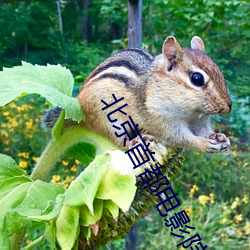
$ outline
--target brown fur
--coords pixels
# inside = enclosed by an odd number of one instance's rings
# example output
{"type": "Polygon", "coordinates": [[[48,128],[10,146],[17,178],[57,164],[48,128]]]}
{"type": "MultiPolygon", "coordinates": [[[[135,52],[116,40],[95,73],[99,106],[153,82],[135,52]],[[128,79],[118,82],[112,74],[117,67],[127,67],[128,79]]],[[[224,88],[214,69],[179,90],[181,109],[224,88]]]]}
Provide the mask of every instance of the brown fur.
{"type": "Polygon", "coordinates": [[[197,49],[182,49],[174,37],[168,37],[163,45],[163,53],[155,58],[145,52],[138,50],[125,50],[113,55],[98,66],[87,78],[78,96],[78,98],[87,115],[87,118],[84,124],[88,128],[106,135],[117,144],[121,146],[123,142],[123,138],[117,138],[115,134],[116,130],[111,125],[115,125],[107,120],[107,114],[125,103],[129,104],[122,110],[128,114],[125,116],[118,112],[112,115],[119,120],[115,124],[117,126],[128,120],[129,114],[137,125],[143,130],[154,136],[157,140],[165,144],[182,147],[195,147],[208,152],[220,151],[223,146],[221,141],[214,146],[214,141],[211,142],[208,137],[213,133],[208,115],[212,113],[226,113],[230,112],[231,104],[224,77],[219,69],[209,57],[203,53],[204,47],[203,41],[198,37],[193,37],[191,45],[197,49]],[[188,72],[199,70],[206,74],[205,78],[208,79],[204,86],[200,87],[194,86],[190,81],[188,72]],[[124,97],[124,100],[118,103],[112,107],[102,111],[104,104],[100,101],[103,100],[108,104],[113,102],[112,93],[118,98],[124,97]]]}

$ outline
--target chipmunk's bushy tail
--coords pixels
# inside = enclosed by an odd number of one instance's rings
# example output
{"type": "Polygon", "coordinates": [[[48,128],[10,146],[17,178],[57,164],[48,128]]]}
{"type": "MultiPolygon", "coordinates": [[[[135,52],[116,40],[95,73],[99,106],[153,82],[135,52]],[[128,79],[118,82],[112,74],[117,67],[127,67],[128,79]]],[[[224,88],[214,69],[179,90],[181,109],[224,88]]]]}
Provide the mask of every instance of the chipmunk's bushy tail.
{"type": "Polygon", "coordinates": [[[60,107],[56,106],[56,107],[49,109],[46,111],[45,111],[44,115],[41,120],[42,128],[46,130],[52,130],[52,129],[56,123],[61,113],[62,109],[60,107]]]}

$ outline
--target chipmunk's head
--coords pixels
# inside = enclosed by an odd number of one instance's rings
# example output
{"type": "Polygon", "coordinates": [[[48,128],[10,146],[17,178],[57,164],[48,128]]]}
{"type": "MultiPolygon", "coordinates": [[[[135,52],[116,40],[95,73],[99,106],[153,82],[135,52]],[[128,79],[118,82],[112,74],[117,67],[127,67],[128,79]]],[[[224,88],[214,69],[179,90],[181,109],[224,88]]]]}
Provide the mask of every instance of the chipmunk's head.
{"type": "MultiPolygon", "coordinates": [[[[227,87],[224,77],[217,65],[204,53],[205,47],[201,38],[196,36],[191,39],[191,48],[181,48],[175,37],[171,36],[164,41],[162,49],[162,55],[157,58],[159,62],[157,67],[162,79],[170,79],[170,84],[168,83],[164,92],[167,92],[169,88],[175,96],[177,103],[178,99],[182,103],[180,107],[191,107],[193,111],[195,111],[206,114],[224,113],[225,114],[230,112],[232,106],[227,87]]],[[[173,99],[172,103],[177,106],[178,106],[173,99]]],[[[164,81],[160,82],[164,85],[164,81]]]]}

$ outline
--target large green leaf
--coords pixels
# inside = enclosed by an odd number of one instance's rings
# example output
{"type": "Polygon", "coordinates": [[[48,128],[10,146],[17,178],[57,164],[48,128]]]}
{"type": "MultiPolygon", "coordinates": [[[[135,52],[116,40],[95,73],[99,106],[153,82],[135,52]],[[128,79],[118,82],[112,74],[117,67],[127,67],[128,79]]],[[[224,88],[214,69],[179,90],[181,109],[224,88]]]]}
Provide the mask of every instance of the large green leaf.
{"type": "MultiPolygon", "coordinates": [[[[5,198],[0,201],[2,205],[0,213],[0,230],[5,233],[7,232],[8,236],[12,235],[14,233],[18,232],[22,229],[24,225],[29,223],[28,219],[33,220],[39,220],[39,218],[35,218],[41,216],[47,205],[51,200],[55,199],[56,196],[64,191],[61,186],[48,183],[44,183],[40,181],[35,181],[21,184],[9,193],[5,198]]],[[[54,219],[60,213],[61,206],[57,205],[51,216],[47,218],[47,222],[50,219],[54,219]]]]}
{"type": "Polygon", "coordinates": [[[94,199],[97,198],[104,200],[110,200],[120,207],[123,211],[127,211],[133,200],[136,190],[135,182],[136,183],[135,175],[128,169],[132,164],[124,153],[124,152],[117,150],[113,150],[101,155],[97,156],[84,171],[80,174],[76,180],[72,182],[65,194],[65,198],[64,203],[71,206],[81,206],[86,205],[92,214],[94,216],[93,203],[94,199]]]}
{"type": "MultiPolygon", "coordinates": [[[[1,206],[0,213],[0,249],[9,249],[9,237],[15,233],[21,233],[23,228],[28,225],[35,216],[40,216],[47,212],[50,213],[50,218],[54,219],[59,213],[61,208],[63,199],[56,199],[59,194],[64,193],[63,186],[50,183],[46,183],[39,180],[35,181],[31,180],[24,171],[20,169],[11,157],[0,154],[0,202],[1,206]]],[[[43,220],[41,220],[43,224],[43,220]]]]}
{"type": "Polygon", "coordinates": [[[3,180],[0,181],[0,200],[6,196],[14,189],[18,186],[26,182],[30,182],[31,180],[26,176],[16,176],[18,177],[13,177],[3,180]]]}
{"type": "Polygon", "coordinates": [[[105,200],[111,200],[121,208],[124,212],[128,211],[130,206],[132,202],[136,191],[136,187],[135,185],[136,181],[135,177],[129,174],[123,175],[117,170],[111,167],[109,167],[104,175],[101,183],[96,194],[96,198],[102,199],[105,200]]]}
{"type": "Polygon", "coordinates": [[[68,189],[65,193],[65,199],[64,203],[71,206],[79,206],[86,205],[93,215],[93,202],[97,191],[101,181],[109,165],[110,155],[107,153],[96,157],[94,161],[72,182],[68,189]]]}
{"type": "Polygon", "coordinates": [[[80,208],[66,205],[64,205],[61,210],[60,214],[58,217],[56,221],[56,237],[62,249],[67,250],[71,250],[73,247],[78,236],[79,232],[79,220],[80,208]]]}
{"type": "MultiPolygon", "coordinates": [[[[3,180],[5,180],[12,177],[23,176],[21,175],[28,177],[26,173],[18,166],[14,160],[14,159],[9,156],[2,154],[0,154],[0,181],[3,180]]],[[[1,188],[0,191],[2,191],[1,188]]]]}
{"type": "Polygon", "coordinates": [[[26,196],[27,193],[32,184],[32,182],[25,182],[27,183],[22,183],[22,184],[16,187],[12,190],[5,196],[0,200],[1,205],[0,214],[0,221],[2,220],[7,211],[20,205],[26,196]]]}
{"type": "Polygon", "coordinates": [[[1,249],[8,249],[9,244],[9,238],[7,238],[11,235],[12,229],[12,225],[17,226],[17,228],[15,228],[15,232],[19,232],[20,231],[20,227],[23,227],[25,223],[22,218],[16,216],[16,213],[12,216],[7,216],[9,212],[10,214],[12,210],[12,209],[20,205],[32,183],[33,182],[26,182],[13,189],[10,193],[0,200],[1,207],[0,214],[0,245],[1,249]],[[10,218],[10,220],[7,219],[10,218]]]}
{"type": "Polygon", "coordinates": [[[23,212],[19,209],[18,211],[22,214],[33,220],[40,221],[44,221],[48,222],[53,220],[56,219],[59,214],[62,207],[63,206],[62,201],[57,201],[59,200],[58,197],[63,196],[63,194],[60,194],[56,197],[56,201],[54,202],[49,202],[47,207],[45,209],[41,215],[36,215],[32,214],[28,215],[27,213],[23,212]]]}
{"type": "Polygon", "coordinates": [[[22,208],[29,209],[29,208],[36,209],[40,210],[41,212],[46,208],[48,201],[53,200],[57,197],[58,194],[64,193],[64,189],[61,185],[50,183],[43,182],[43,181],[38,180],[34,182],[33,182],[27,193],[26,197],[25,198],[20,205],[22,208]]]}
{"type": "Polygon", "coordinates": [[[49,65],[45,66],[33,65],[22,61],[22,66],[17,66],[13,68],[4,68],[2,72],[0,72],[0,107],[8,103],[13,100],[17,97],[23,95],[36,93],[44,97],[54,106],[59,106],[65,110],[66,114],[66,118],[71,118],[74,120],[79,121],[83,119],[84,115],[80,104],[76,98],[71,97],[73,89],[74,80],[70,71],[64,67],[60,65],[49,65]]]}
{"type": "Polygon", "coordinates": [[[87,226],[95,224],[102,216],[103,212],[103,203],[104,201],[99,199],[95,199],[93,203],[94,215],[90,212],[86,205],[82,206],[81,205],[80,212],[80,225],[83,226],[87,226]]]}

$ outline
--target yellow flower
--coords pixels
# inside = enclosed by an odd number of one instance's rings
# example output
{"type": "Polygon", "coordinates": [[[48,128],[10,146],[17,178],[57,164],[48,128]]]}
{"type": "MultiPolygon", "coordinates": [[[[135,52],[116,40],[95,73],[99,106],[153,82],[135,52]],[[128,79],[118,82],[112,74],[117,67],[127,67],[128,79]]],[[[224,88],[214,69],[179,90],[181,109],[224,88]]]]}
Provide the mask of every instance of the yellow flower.
{"type": "Polygon", "coordinates": [[[8,133],[6,131],[2,130],[0,130],[0,133],[1,137],[8,138],[8,133]]]}
{"type": "Polygon", "coordinates": [[[3,141],[3,142],[5,145],[9,145],[9,139],[8,138],[4,138],[3,141]]]}
{"type": "Polygon", "coordinates": [[[17,109],[19,112],[24,110],[22,106],[17,106],[17,109]]]}
{"type": "Polygon", "coordinates": [[[65,182],[64,181],[63,186],[66,191],[67,187],[68,189],[69,183],[65,182]]]}
{"type": "Polygon", "coordinates": [[[231,209],[235,209],[238,205],[239,204],[235,201],[234,201],[231,206],[231,209]]]}
{"type": "Polygon", "coordinates": [[[36,162],[38,161],[39,157],[32,157],[33,161],[36,162]]]}
{"type": "Polygon", "coordinates": [[[75,164],[79,165],[80,164],[82,163],[78,160],[75,160],[75,164]]]}
{"type": "Polygon", "coordinates": [[[244,195],[243,200],[243,202],[247,204],[249,200],[249,199],[248,195],[244,195]]]}
{"type": "Polygon", "coordinates": [[[243,218],[242,214],[238,214],[240,215],[235,215],[234,218],[235,223],[238,224],[243,220],[243,218]]]}
{"type": "Polygon", "coordinates": [[[210,199],[210,203],[213,204],[214,203],[214,199],[215,197],[214,193],[210,193],[209,195],[210,199]]]}
{"type": "Polygon", "coordinates": [[[239,237],[241,237],[243,233],[242,234],[241,230],[236,230],[236,235],[239,237]]]}
{"type": "Polygon", "coordinates": [[[67,182],[71,182],[76,178],[73,176],[67,176],[66,179],[67,182]]]}
{"type": "Polygon", "coordinates": [[[71,167],[71,171],[76,172],[77,172],[77,168],[76,165],[74,165],[71,167]]]}
{"type": "Polygon", "coordinates": [[[26,127],[27,129],[31,129],[33,125],[33,121],[31,120],[27,122],[26,123],[26,127]]]}
{"type": "Polygon", "coordinates": [[[192,213],[192,209],[188,207],[183,210],[185,210],[187,215],[190,216],[192,213]]]}
{"type": "Polygon", "coordinates": [[[19,155],[17,156],[25,158],[29,158],[29,152],[21,152],[17,154],[19,155]]]}
{"type": "Polygon", "coordinates": [[[233,150],[232,153],[234,156],[237,155],[237,150],[233,150]]]}
{"type": "Polygon", "coordinates": [[[62,160],[62,164],[65,166],[68,166],[69,163],[66,161],[62,160]]]}
{"type": "Polygon", "coordinates": [[[15,108],[16,106],[16,104],[12,102],[13,103],[11,103],[8,105],[12,108],[15,108]]]}
{"type": "Polygon", "coordinates": [[[242,161],[239,157],[236,157],[235,160],[239,163],[243,162],[242,161]]]}
{"type": "Polygon", "coordinates": [[[24,111],[29,109],[33,109],[30,105],[24,104],[25,105],[17,106],[17,109],[19,112],[24,111]]]}
{"type": "Polygon", "coordinates": [[[19,161],[19,165],[22,169],[26,169],[28,167],[28,163],[25,161],[21,161],[20,163],[19,161]]]}
{"type": "Polygon", "coordinates": [[[231,207],[231,209],[235,209],[239,204],[239,199],[237,196],[235,200],[232,204],[231,207]]]}
{"type": "Polygon", "coordinates": [[[51,182],[54,183],[58,183],[59,182],[61,177],[59,176],[61,175],[53,175],[52,178],[51,182]]]}
{"type": "Polygon", "coordinates": [[[206,204],[208,200],[209,200],[211,199],[207,196],[205,195],[201,195],[197,198],[199,199],[199,203],[203,205],[205,205],[206,204]]]}
{"type": "Polygon", "coordinates": [[[10,151],[10,147],[5,147],[4,150],[4,152],[9,152],[10,151]]]}
{"type": "Polygon", "coordinates": [[[221,165],[224,166],[228,166],[228,163],[226,162],[221,162],[221,165]]]}
{"type": "Polygon", "coordinates": [[[247,233],[245,234],[250,234],[250,222],[249,221],[247,222],[246,223],[244,227],[244,231],[247,233]]]}
{"type": "Polygon", "coordinates": [[[10,121],[12,122],[11,123],[12,127],[17,127],[18,125],[17,121],[14,119],[10,121]]]}
{"type": "Polygon", "coordinates": [[[225,218],[223,218],[220,220],[220,224],[225,224],[227,222],[227,218],[223,217],[225,218]]]}
{"type": "Polygon", "coordinates": [[[195,192],[199,190],[199,187],[197,185],[193,185],[189,193],[189,196],[192,198],[195,192]]]}
{"type": "Polygon", "coordinates": [[[222,234],[221,232],[221,237],[224,238],[228,235],[227,234],[223,232],[222,234]]]}
{"type": "Polygon", "coordinates": [[[5,112],[3,112],[4,117],[5,116],[9,116],[9,112],[7,111],[5,112]]]}

